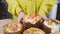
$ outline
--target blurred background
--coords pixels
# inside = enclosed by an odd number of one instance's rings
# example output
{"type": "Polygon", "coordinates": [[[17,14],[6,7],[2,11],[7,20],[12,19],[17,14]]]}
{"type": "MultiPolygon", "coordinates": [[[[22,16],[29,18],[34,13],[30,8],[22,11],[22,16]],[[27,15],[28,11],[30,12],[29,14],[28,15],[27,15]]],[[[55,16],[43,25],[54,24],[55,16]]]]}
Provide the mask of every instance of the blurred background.
{"type": "MultiPolygon", "coordinates": [[[[9,13],[7,9],[8,9],[8,4],[7,6],[6,0],[0,0],[0,19],[12,19],[12,15],[9,13]]],[[[55,9],[56,11],[56,15],[55,13],[57,19],[60,20],[60,0],[57,0],[57,5],[56,3],[57,7],[56,5],[57,8],[55,9]],[[56,9],[57,9],[58,10],[56,10],[56,9]]]]}
{"type": "Polygon", "coordinates": [[[12,15],[8,12],[8,6],[6,0],[0,0],[0,19],[12,19],[12,15]]]}

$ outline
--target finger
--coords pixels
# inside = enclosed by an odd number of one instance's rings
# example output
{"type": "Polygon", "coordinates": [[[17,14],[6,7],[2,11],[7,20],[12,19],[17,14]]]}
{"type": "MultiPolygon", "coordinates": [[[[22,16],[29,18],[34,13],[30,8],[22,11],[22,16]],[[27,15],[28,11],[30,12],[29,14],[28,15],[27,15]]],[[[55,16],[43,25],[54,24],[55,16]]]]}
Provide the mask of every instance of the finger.
{"type": "Polygon", "coordinates": [[[45,20],[48,20],[48,18],[44,15],[41,15],[39,16],[45,20]]]}

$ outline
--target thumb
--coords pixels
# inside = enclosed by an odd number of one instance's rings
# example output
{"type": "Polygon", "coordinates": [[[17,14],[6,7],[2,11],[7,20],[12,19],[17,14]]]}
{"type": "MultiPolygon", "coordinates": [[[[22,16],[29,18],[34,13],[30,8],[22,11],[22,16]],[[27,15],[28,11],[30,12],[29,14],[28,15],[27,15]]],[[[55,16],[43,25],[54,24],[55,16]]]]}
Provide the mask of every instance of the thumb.
{"type": "Polygon", "coordinates": [[[25,14],[22,12],[20,12],[18,16],[18,23],[20,23],[20,22],[24,16],[25,14]]]}

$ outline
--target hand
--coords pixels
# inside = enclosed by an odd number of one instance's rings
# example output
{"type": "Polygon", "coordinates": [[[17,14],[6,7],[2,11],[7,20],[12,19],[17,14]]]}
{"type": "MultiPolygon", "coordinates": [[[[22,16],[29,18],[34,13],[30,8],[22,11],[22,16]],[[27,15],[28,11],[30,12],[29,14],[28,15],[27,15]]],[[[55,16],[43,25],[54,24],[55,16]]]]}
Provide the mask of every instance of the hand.
{"type": "Polygon", "coordinates": [[[23,12],[24,11],[21,11],[18,16],[18,23],[20,23],[25,15],[23,12]]]}
{"type": "Polygon", "coordinates": [[[39,16],[45,20],[48,20],[47,16],[43,14],[42,14],[39,16]]]}

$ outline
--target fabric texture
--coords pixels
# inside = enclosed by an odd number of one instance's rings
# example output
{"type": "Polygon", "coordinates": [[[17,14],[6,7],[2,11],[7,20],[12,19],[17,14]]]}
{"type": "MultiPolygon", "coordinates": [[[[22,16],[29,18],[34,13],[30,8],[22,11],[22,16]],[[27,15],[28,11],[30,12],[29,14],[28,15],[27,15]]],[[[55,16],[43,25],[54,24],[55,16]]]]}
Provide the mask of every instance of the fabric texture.
{"type": "Polygon", "coordinates": [[[38,14],[42,14],[47,15],[49,10],[51,10],[56,1],[57,0],[6,0],[8,4],[8,11],[13,15],[13,19],[17,19],[18,15],[21,10],[23,10],[23,11],[26,15],[29,14],[33,14],[37,13],[38,14]]]}

